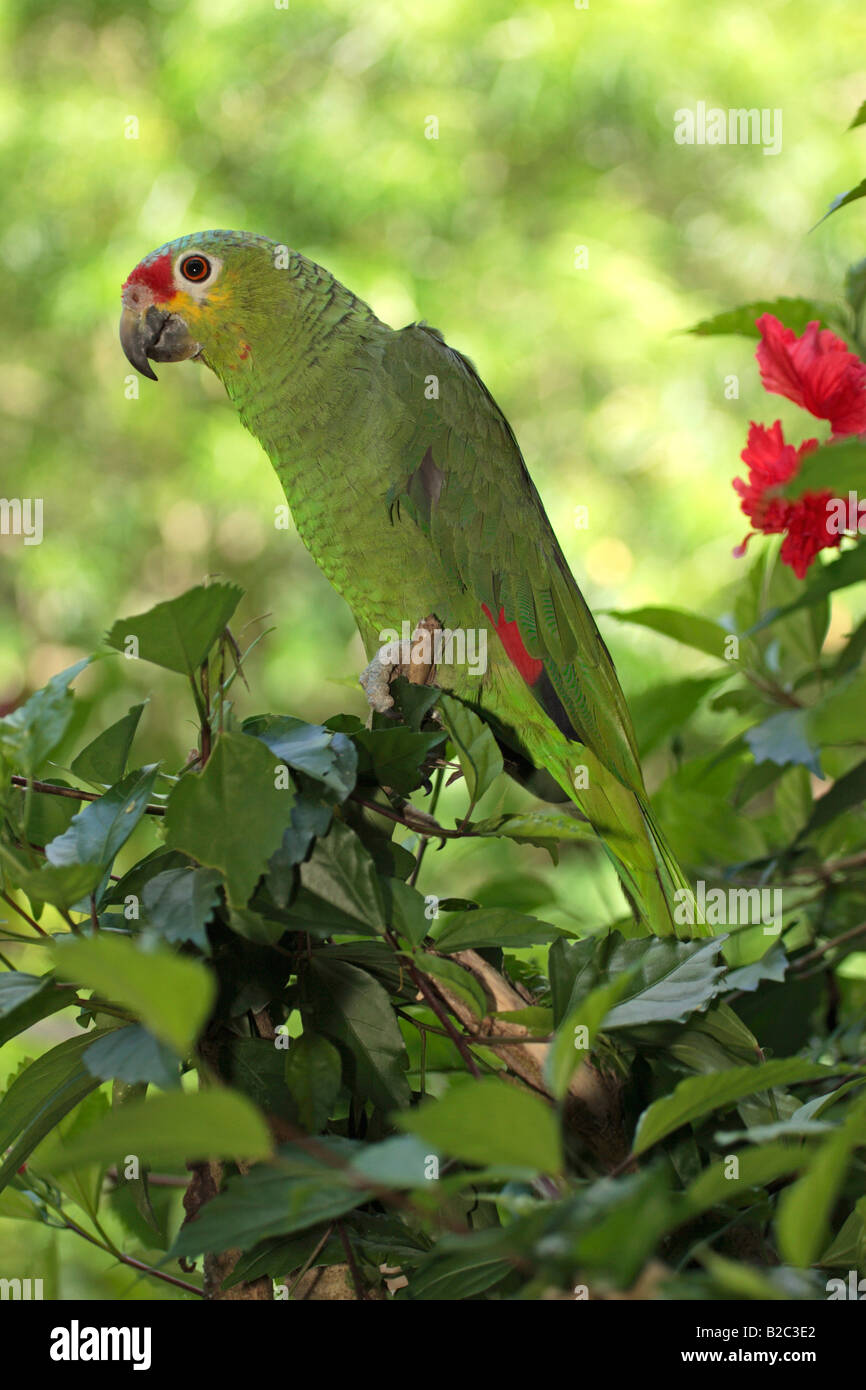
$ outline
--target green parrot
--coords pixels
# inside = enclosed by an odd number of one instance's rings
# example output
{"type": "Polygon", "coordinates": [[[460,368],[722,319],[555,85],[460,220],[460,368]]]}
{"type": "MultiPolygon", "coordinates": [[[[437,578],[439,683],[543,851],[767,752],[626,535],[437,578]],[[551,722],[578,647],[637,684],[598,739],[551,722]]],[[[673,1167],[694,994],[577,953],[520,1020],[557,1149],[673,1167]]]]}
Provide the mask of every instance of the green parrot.
{"type": "Polygon", "coordinates": [[[324,269],[286,246],[243,232],[213,230],[175,240],[143,257],[123,286],[120,338],[128,360],[142,375],[157,379],[149,363],[199,359],[219,376],[243,423],[263,446],[279,476],[299,534],[326,576],[352,609],[371,663],[362,679],[372,706],[389,706],[388,680],[405,649],[394,643],[394,634],[431,635],[436,684],[477,711],[493,730],[511,769],[525,776],[541,769],[593,825],[617,871],[640,931],[661,935],[711,934],[703,924],[679,925],[688,885],[653,816],[643,780],[629,711],[610,655],[566,561],[508,423],[469,361],[423,321],[395,331],[324,269]],[[487,659],[470,663],[453,635],[463,633],[487,659]]]}

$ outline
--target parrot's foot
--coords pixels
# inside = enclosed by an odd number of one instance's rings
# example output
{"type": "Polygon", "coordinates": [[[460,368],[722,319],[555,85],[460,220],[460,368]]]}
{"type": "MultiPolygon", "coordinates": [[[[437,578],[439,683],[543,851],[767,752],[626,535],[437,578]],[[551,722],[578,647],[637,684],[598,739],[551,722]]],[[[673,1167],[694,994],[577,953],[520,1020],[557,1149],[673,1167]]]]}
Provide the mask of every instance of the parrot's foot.
{"type": "Polygon", "coordinates": [[[368,704],[374,712],[385,713],[395,705],[393,697],[389,692],[389,685],[395,667],[391,658],[391,644],[388,644],[377,653],[359,676],[359,682],[364,689],[368,704]]]}
{"type": "Polygon", "coordinates": [[[411,684],[433,685],[436,667],[432,659],[433,634],[442,629],[439,622],[432,614],[418,625],[409,640],[388,642],[378,651],[358,678],[363,688],[369,705],[374,712],[386,713],[393,708],[394,700],[389,688],[392,680],[401,675],[406,677],[411,684]]]}

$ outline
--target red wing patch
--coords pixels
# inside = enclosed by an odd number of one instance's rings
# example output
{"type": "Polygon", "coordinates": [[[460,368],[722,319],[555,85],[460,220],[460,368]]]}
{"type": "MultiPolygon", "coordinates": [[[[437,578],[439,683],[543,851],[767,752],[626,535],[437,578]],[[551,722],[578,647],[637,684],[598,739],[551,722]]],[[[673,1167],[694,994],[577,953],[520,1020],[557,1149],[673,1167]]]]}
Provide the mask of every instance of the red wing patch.
{"type": "Polygon", "coordinates": [[[494,619],[487,605],[482,603],[482,608],[488,620],[495,628],[508,656],[524,680],[531,686],[537,682],[543,671],[543,661],[529,656],[519,632],[517,620],[505,621],[504,607],[500,607],[498,619],[494,619]]]}
{"type": "Polygon", "coordinates": [[[172,298],[176,292],[174,283],[170,256],[167,252],[153,260],[141,262],[132,272],[123,286],[123,290],[131,285],[140,284],[149,289],[155,302],[166,301],[172,298]]]}

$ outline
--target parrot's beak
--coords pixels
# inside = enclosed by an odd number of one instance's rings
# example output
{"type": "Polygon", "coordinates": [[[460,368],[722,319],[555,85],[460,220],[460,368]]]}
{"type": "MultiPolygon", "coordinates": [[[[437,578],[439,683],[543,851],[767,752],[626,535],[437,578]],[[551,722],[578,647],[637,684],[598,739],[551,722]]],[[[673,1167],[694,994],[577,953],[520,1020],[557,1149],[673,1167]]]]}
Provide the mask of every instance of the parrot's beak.
{"type": "Polygon", "coordinates": [[[198,354],[203,346],[192,338],[185,320],[177,314],[166,312],[152,304],[144,311],[131,306],[124,307],[121,317],[119,333],[122,348],[128,360],[140,374],[154,380],[158,380],[148,360],[167,362],[186,360],[198,354]]]}

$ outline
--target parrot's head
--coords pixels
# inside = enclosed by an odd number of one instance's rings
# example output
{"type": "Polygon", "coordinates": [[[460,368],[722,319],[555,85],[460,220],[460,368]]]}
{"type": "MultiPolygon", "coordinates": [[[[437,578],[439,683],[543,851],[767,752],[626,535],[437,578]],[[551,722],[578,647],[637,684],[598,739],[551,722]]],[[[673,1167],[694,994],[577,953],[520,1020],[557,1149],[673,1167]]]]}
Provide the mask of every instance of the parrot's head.
{"type": "Polygon", "coordinates": [[[256,325],[265,305],[275,308],[285,290],[287,260],[293,253],[269,239],[241,232],[208,231],[173,240],[142,258],[122,286],[121,344],[129,361],[142,375],[157,380],[149,361],[169,362],[200,358],[222,375],[249,358],[256,325]]]}

